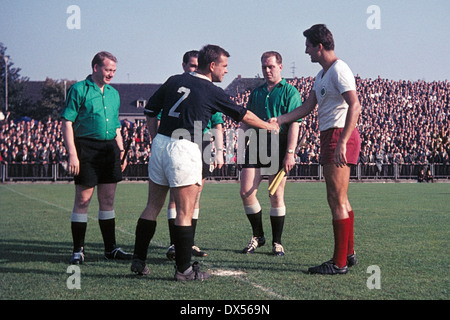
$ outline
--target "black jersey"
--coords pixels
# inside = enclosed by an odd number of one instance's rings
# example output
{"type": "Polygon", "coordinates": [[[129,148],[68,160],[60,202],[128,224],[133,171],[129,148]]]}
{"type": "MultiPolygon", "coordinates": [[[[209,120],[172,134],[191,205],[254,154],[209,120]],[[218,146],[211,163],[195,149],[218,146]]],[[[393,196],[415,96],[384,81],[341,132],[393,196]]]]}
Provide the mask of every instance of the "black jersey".
{"type": "Polygon", "coordinates": [[[178,129],[185,129],[191,134],[191,142],[194,138],[194,124],[201,121],[201,133],[206,128],[212,115],[217,112],[221,112],[238,122],[242,120],[248,110],[232,101],[230,97],[220,88],[216,86],[208,79],[196,73],[186,73],[170,77],[150,98],[144,110],[145,114],[150,117],[156,117],[162,109],[160,125],[157,133],[171,137],[173,132],[178,129]]]}

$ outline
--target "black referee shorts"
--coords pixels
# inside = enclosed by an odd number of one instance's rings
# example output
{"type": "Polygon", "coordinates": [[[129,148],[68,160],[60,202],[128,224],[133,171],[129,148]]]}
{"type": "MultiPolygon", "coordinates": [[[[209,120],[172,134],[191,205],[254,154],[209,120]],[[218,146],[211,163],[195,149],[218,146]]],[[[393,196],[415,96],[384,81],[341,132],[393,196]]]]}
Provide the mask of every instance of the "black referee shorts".
{"type": "Polygon", "coordinates": [[[258,134],[256,137],[250,137],[251,140],[248,145],[245,151],[245,161],[243,165],[242,163],[242,168],[267,168],[272,167],[272,161],[277,159],[273,157],[278,157],[278,161],[274,161],[278,164],[277,171],[281,169],[283,165],[283,161],[287,150],[287,135],[275,135],[276,142],[278,145],[278,153],[274,150],[272,152],[271,134],[267,134],[267,143],[262,146],[260,144],[260,139],[258,134]],[[268,163],[261,158],[267,158],[271,160],[268,163]]]}
{"type": "Polygon", "coordinates": [[[204,158],[204,154],[209,152],[210,155],[211,153],[211,146],[212,142],[210,141],[202,141],[202,179],[204,179],[211,176],[211,172],[210,169],[211,161],[210,163],[211,158],[209,158],[206,156],[207,159],[204,158]]]}
{"type": "Polygon", "coordinates": [[[75,144],[80,164],[80,171],[78,175],[74,177],[74,183],[77,185],[82,185],[88,187],[93,187],[99,184],[116,183],[122,180],[122,174],[120,158],[120,150],[117,144],[116,140],[101,141],[92,139],[82,138],[75,138],[75,144]]]}

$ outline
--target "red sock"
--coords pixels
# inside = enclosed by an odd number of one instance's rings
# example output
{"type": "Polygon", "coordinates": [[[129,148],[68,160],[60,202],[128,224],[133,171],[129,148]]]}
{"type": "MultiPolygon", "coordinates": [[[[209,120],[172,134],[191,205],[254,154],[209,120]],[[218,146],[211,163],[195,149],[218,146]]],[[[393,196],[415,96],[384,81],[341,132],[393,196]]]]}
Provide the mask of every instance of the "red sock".
{"type": "Polygon", "coordinates": [[[354,253],[354,214],[353,210],[348,212],[350,221],[349,236],[348,240],[348,244],[347,255],[350,255],[354,253]]]}
{"type": "Polygon", "coordinates": [[[349,234],[350,222],[350,218],[346,218],[348,219],[333,220],[333,227],[335,243],[334,251],[333,260],[336,265],[341,268],[347,264],[347,251],[349,234]]]}

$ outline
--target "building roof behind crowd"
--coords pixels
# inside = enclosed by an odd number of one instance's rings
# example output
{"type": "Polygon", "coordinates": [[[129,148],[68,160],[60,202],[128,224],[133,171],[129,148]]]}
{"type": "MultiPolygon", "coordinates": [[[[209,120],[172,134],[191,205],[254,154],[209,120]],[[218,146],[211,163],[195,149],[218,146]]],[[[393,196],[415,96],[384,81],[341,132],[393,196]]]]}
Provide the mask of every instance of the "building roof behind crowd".
{"type": "Polygon", "coordinates": [[[234,96],[239,93],[239,94],[243,94],[247,91],[250,91],[257,87],[261,85],[265,82],[264,78],[242,78],[240,75],[234,79],[224,90],[225,92],[231,96],[234,96]]]}
{"type": "MultiPolygon", "coordinates": [[[[111,83],[111,86],[115,88],[119,93],[121,102],[119,114],[121,120],[127,119],[132,121],[135,119],[144,119],[143,108],[146,104],[148,100],[161,85],[162,84],[154,84],[132,83],[128,84],[120,83],[111,83]]],[[[246,91],[251,90],[264,83],[264,78],[243,78],[238,76],[225,88],[225,92],[232,96],[236,95],[238,93],[242,94],[246,91]]],[[[45,81],[26,81],[24,91],[27,98],[33,103],[39,101],[42,97],[42,89],[45,85],[45,81]]]]}
{"type": "Polygon", "coordinates": [[[120,98],[121,103],[119,111],[119,115],[120,119],[126,119],[131,120],[133,119],[144,118],[143,110],[148,100],[161,85],[162,84],[143,84],[139,83],[131,84],[120,84],[112,83],[111,86],[115,88],[119,92],[120,98]]]}

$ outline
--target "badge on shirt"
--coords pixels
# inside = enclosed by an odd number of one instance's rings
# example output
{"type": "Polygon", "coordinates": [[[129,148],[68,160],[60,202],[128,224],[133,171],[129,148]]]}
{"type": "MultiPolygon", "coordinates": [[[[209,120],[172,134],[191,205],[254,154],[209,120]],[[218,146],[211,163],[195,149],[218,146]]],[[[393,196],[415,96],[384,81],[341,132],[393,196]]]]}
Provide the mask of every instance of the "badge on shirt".
{"type": "Polygon", "coordinates": [[[326,89],[324,85],[321,89],[320,93],[321,97],[324,97],[326,94],[326,92],[327,94],[326,89]]]}

